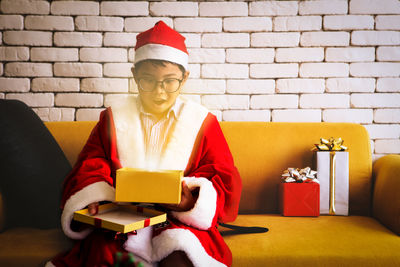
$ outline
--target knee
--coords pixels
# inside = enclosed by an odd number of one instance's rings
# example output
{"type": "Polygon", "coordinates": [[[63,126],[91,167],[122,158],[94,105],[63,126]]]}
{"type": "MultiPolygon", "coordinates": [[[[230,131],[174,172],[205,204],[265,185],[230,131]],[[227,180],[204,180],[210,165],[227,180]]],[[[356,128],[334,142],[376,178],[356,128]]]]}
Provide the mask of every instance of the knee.
{"type": "Polygon", "coordinates": [[[159,266],[162,267],[167,267],[171,266],[176,267],[193,267],[193,265],[189,258],[187,256],[185,252],[181,251],[175,251],[173,252],[161,261],[160,260],[159,266]]]}

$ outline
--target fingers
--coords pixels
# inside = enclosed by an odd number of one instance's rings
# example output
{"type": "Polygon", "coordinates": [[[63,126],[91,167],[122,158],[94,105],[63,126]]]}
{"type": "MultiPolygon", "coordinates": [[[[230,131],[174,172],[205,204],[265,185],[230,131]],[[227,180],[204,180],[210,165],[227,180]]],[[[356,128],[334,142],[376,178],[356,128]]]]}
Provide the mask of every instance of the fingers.
{"type": "Polygon", "coordinates": [[[90,215],[92,215],[92,216],[97,214],[98,213],[99,203],[97,202],[93,203],[92,203],[88,205],[88,210],[90,215]]]}

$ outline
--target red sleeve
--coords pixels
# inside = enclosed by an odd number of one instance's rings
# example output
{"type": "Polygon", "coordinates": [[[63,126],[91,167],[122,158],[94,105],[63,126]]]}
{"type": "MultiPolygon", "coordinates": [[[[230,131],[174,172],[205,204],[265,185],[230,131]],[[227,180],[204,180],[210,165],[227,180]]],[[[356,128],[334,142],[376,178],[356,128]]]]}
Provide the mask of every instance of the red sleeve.
{"type": "Polygon", "coordinates": [[[217,221],[226,222],[235,220],[237,216],[239,205],[242,186],[241,179],[238,171],[234,164],[233,158],[227,143],[220,127],[219,123],[214,115],[209,114],[205,120],[197,138],[195,149],[192,154],[190,162],[190,166],[188,166],[186,176],[203,177],[208,179],[212,184],[217,194],[216,213],[213,219],[212,225],[216,225],[217,221]]]}

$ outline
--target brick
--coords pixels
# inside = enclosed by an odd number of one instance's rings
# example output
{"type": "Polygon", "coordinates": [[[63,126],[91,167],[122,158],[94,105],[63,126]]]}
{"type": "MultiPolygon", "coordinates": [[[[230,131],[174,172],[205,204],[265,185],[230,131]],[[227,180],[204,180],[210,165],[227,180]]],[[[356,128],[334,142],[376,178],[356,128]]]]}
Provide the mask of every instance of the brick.
{"type": "Polygon", "coordinates": [[[273,48],[249,48],[237,49],[233,48],[235,49],[227,49],[226,52],[226,61],[230,63],[270,63],[274,62],[274,59],[275,53],[273,48]]]}
{"type": "Polygon", "coordinates": [[[373,78],[328,78],[326,81],[326,91],[329,92],[374,92],[375,90],[375,79],[373,78]]]}
{"type": "Polygon", "coordinates": [[[350,41],[350,34],[347,32],[305,32],[301,34],[300,42],[301,46],[348,46],[350,41]]]}
{"type": "Polygon", "coordinates": [[[128,78],[133,77],[131,70],[131,69],[133,66],[133,64],[131,63],[108,63],[104,64],[104,76],[107,77],[113,77],[128,78]]]}
{"type": "Polygon", "coordinates": [[[53,106],[54,102],[54,95],[51,93],[25,93],[17,94],[11,93],[6,95],[6,99],[10,99],[19,100],[25,103],[26,104],[30,107],[46,107],[53,106]]]}
{"type": "Polygon", "coordinates": [[[367,29],[373,29],[374,27],[374,18],[373,16],[355,15],[339,15],[337,16],[325,16],[324,19],[324,30],[349,30],[358,29],[362,30],[367,29]]]}
{"type": "Polygon", "coordinates": [[[378,0],[380,1],[374,0],[352,0],[351,2],[350,0],[349,10],[351,14],[400,14],[400,2],[397,0],[378,0]]]}
{"type": "Polygon", "coordinates": [[[400,63],[380,62],[371,62],[369,63],[351,63],[350,66],[350,75],[356,77],[398,77],[400,74],[400,63]]]}
{"type": "Polygon", "coordinates": [[[53,74],[52,68],[52,64],[44,63],[31,63],[23,62],[19,63],[13,62],[11,63],[7,63],[5,66],[5,75],[7,76],[28,77],[41,77],[52,76],[53,74]]]}
{"type": "Polygon", "coordinates": [[[33,108],[33,111],[39,116],[42,121],[74,121],[74,119],[75,109],[71,108],[33,108]]]}
{"type": "Polygon", "coordinates": [[[244,64],[203,64],[201,73],[202,77],[207,78],[239,78],[237,79],[244,78],[248,78],[249,74],[248,65],[244,64]]]}
{"type": "Polygon", "coordinates": [[[384,16],[386,15],[381,15],[376,17],[376,23],[375,28],[378,30],[400,30],[400,16],[398,15],[392,15],[384,16]]]}
{"type": "Polygon", "coordinates": [[[77,93],[58,93],[55,98],[55,102],[56,106],[63,107],[65,106],[70,107],[101,107],[103,104],[103,95],[101,94],[78,93],[77,93]]]}
{"type": "Polygon", "coordinates": [[[105,33],[104,40],[104,46],[121,47],[134,47],[136,44],[136,39],[137,33],[105,33]]]}
{"type": "Polygon", "coordinates": [[[80,61],[93,62],[127,62],[127,50],[122,48],[81,48],[80,51],[80,61]]]}
{"type": "Polygon", "coordinates": [[[250,67],[250,77],[253,78],[276,78],[297,77],[298,75],[298,64],[285,64],[281,63],[283,64],[251,64],[250,67]]]}
{"type": "Polygon", "coordinates": [[[323,61],[324,57],[324,49],[322,48],[277,48],[275,58],[276,62],[312,62],[323,61]]]}
{"type": "Polygon", "coordinates": [[[350,96],[346,94],[304,94],[300,96],[299,104],[300,108],[349,108],[350,106],[350,96]]]}
{"type": "Polygon", "coordinates": [[[227,110],[222,112],[222,117],[223,121],[253,121],[268,122],[270,121],[271,113],[269,110],[227,110]]]}
{"type": "Polygon", "coordinates": [[[23,16],[17,15],[0,15],[0,30],[22,30],[24,26],[24,20],[23,16]]]}
{"type": "Polygon", "coordinates": [[[153,2],[155,3],[150,3],[150,15],[155,16],[185,16],[187,17],[198,16],[198,3],[192,2],[153,2]]]}
{"type": "Polygon", "coordinates": [[[285,110],[273,110],[272,113],[272,121],[275,122],[321,122],[321,110],[315,109],[289,109],[285,110]]]}
{"type": "Polygon", "coordinates": [[[123,1],[102,1],[101,4],[101,15],[120,16],[147,16],[149,15],[148,6],[149,6],[148,2],[143,1],[139,2],[123,1]]]}
{"type": "Polygon", "coordinates": [[[386,124],[376,124],[372,125],[364,125],[364,126],[367,130],[369,134],[370,139],[396,139],[400,138],[400,125],[386,124]]]}
{"type": "Polygon", "coordinates": [[[97,63],[55,63],[54,66],[54,76],[71,77],[101,77],[102,75],[102,65],[97,63]]]}
{"type": "Polygon", "coordinates": [[[223,94],[225,93],[226,85],[225,80],[205,79],[188,79],[186,83],[183,85],[182,92],[184,94],[223,94]]]}
{"type": "Polygon", "coordinates": [[[396,108],[400,107],[400,93],[381,93],[369,94],[365,93],[367,94],[352,94],[351,97],[351,107],[358,108],[392,108],[390,107],[396,108]]]}
{"type": "Polygon", "coordinates": [[[368,45],[372,46],[379,45],[399,45],[400,43],[400,32],[394,31],[353,31],[351,37],[351,44],[354,45],[368,45]]]}
{"type": "Polygon", "coordinates": [[[61,61],[77,61],[79,60],[78,49],[76,48],[31,48],[31,60],[34,61],[50,61],[54,62],[61,61]]]}
{"type": "Polygon", "coordinates": [[[51,14],[62,15],[99,15],[99,3],[90,1],[53,1],[51,5],[51,14]]]}
{"type": "Polygon", "coordinates": [[[128,79],[108,78],[84,78],[86,79],[82,79],[80,88],[82,92],[98,92],[123,93],[128,92],[129,88],[129,86],[128,79]]]}
{"type": "MultiPolygon", "coordinates": [[[[125,18],[125,31],[128,32],[136,32],[136,33],[145,31],[153,27],[157,22],[161,20],[165,23],[172,28],[174,27],[174,23],[172,18],[162,17],[134,17],[132,18],[128,17],[130,18],[125,18]]],[[[175,24],[176,26],[176,21],[175,24]]]]}
{"type": "Polygon", "coordinates": [[[100,33],[96,33],[76,32],[55,32],[54,35],[54,44],[57,46],[83,47],[98,47],[102,46],[102,34],[100,33]]]}
{"type": "Polygon", "coordinates": [[[377,60],[380,61],[400,61],[400,49],[397,45],[397,47],[378,47],[377,50],[377,60]]]}
{"type": "Polygon", "coordinates": [[[90,108],[92,109],[78,109],[76,112],[76,121],[98,121],[100,116],[100,114],[104,109],[105,108],[95,109],[90,108]]]}
{"type": "MultiPolygon", "coordinates": [[[[220,17],[239,16],[247,16],[248,14],[248,7],[247,3],[243,2],[200,2],[199,7],[199,15],[202,16],[220,17]]],[[[198,14],[194,14],[195,17],[198,14]]]]}
{"type": "Polygon", "coordinates": [[[371,47],[349,47],[345,48],[327,48],[326,51],[326,55],[325,57],[326,61],[335,62],[343,62],[374,61],[375,59],[375,48],[371,47]]]}
{"type": "Polygon", "coordinates": [[[174,22],[175,24],[175,29],[179,32],[194,32],[198,33],[209,32],[221,32],[222,30],[222,19],[220,18],[176,18],[174,22]]]}
{"type": "Polygon", "coordinates": [[[325,80],[323,79],[278,79],[276,82],[276,91],[279,93],[323,93],[325,89],[325,80]]]}
{"type": "Polygon", "coordinates": [[[400,78],[379,78],[377,81],[377,92],[400,92],[400,78]]]}
{"type": "Polygon", "coordinates": [[[298,11],[298,5],[297,1],[259,1],[255,2],[250,2],[249,5],[249,14],[252,16],[280,16],[297,15],[298,11]]]}
{"type": "Polygon", "coordinates": [[[29,58],[29,48],[25,47],[0,47],[0,61],[27,61],[29,58]]]}
{"type": "Polygon", "coordinates": [[[293,16],[289,17],[275,17],[273,22],[274,26],[274,31],[310,31],[321,30],[322,26],[322,17],[320,16],[293,16]]]}
{"type": "Polygon", "coordinates": [[[104,107],[109,107],[113,105],[115,103],[121,102],[122,100],[131,95],[132,94],[106,94],[104,97],[104,107]]]}
{"type": "Polygon", "coordinates": [[[345,63],[302,63],[300,66],[299,73],[300,77],[347,77],[349,74],[349,65],[345,63]]]}
{"type": "Polygon", "coordinates": [[[225,32],[248,32],[267,31],[271,31],[272,29],[272,20],[271,18],[263,17],[234,17],[230,18],[224,18],[224,25],[223,27],[225,32]]]}
{"type": "Polygon", "coordinates": [[[74,29],[74,24],[73,19],[72,17],[58,16],[27,16],[25,19],[25,28],[31,30],[48,30],[69,31],[73,31],[74,29]]]}
{"type": "Polygon", "coordinates": [[[257,80],[247,79],[245,80],[228,80],[227,83],[227,93],[232,94],[273,94],[275,91],[275,81],[271,79],[269,80],[255,79],[257,80]]]}
{"type": "Polygon", "coordinates": [[[253,109],[261,109],[282,108],[297,108],[298,106],[298,101],[299,97],[296,95],[252,95],[250,101],[250,108],[253,109]]]}
{"type": "Polygon", "coordinates": [[[219,48],[224,47],[249,47],[250,41],[249,34],[245,33],[205,33],[207,34],[203,34],[201,42],[203,47],[215,47],[219,48]]]}
{"type": "Polygon", "coordinates": [[[329,1],[300,1],[299,4],[299,14],[301,15],[328,14],[346,14],[348,10],[348,4],[346,0],[333,0],[329,1]]]}
{"type": "Polygon", "coordinates": [[[0,77],[0,92],[28,92],[30,89],[30,80],[27,78],[6,78],[0,77]]]}
{"type": "Polygon", "coordinates": [[[32,91],[37,92],[78,92],[80,89],[79,83],[79,79],[77,78],[36,78],[32,80],[32,91]]]}
{"type": "Polygon", "coordinates": [[[383,140],[376,140],[375,143],[375,153],[379,153],[396,154],[400,153],[400,140],[398,139],[385,139],[383,140]]]}
{"type": "Polygon", "coordinates": [[[189,55],[189,63],[224,63],[225,61],[225,50],[223,49],[218,49],[194,48],[192,49],[188,49],[189,55]]]}
{"type": "Polygon", "coordinates": [[[182,33],[182,35],[186,38],[185,43],[187,47],[187,48],[200,47],[201,45],[201,35],[199,34],[194,34],[182,33]]]}
{"type": "Polygon", "coordinates": [[[233,109],[248,109],[249,107],[249,96],[241,95],[203,95],[201,99],[201,103],[206,107],[210,109],[226,110],[233,109]]]}
{"type": "Polygon", "coordinates": [[[200,78],[201,69],[201,65],[199,64],[189,64],[188,69],[190,73],[190,77],[193,78],[200,78]]]}
{"type": "Polygon", "coordinates": [[[39,46],[51,46],[52,44],[52,33],[50,32],[34,31],[5,31],[3,34],[3,40],[5,44],[12,45],[18,45],[39,46]]]}
{"type": "Polygon", "coordinates": [[[82,31],[122,31],[124,28],[124,19],[120,17],[108,17],[88,16],[78,16],[75,20],[75,25],[77,30],[82,31]]]}
{"type": "Polygon", "coordinates": [[[327,109],[323,111],[323,121],[326,122],[339,122],[360,123],[372,123],[373,119],[373,110],[371,109],[327,109]]]}
{"type": "Polygon", "coordinates": [[[25,0],[2,0],[1,3],[1,10],[3,13],[24,14],[49,14],[50,6],[48,2],[47,1],[25,0]]]}
{"type": "Polygon", "coordinates": [[[293,47],[298,46],[300,38],[300,33],[255,33],[251,34],[251,46],[254,47],[293,47]]]}
{"type": "Polygon", "coordinates": [[[400,109],[394,109],[385,108],[381,109],[375,109],[374,112],[374,122],[377,123],[400,123],[400,109]]]}

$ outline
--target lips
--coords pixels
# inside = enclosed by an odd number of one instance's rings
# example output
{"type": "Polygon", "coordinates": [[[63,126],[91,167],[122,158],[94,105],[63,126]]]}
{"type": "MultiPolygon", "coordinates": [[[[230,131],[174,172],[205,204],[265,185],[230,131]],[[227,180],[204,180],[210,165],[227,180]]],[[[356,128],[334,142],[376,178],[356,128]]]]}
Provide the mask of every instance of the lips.
{"type": "Polygon", "coordinates": [[[160,99],[156,99],[152,101],[154,102],[153,103],[157,105],[161,105],[165,103],[166,101],[167,100],[160,99]]]}

